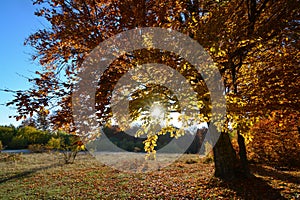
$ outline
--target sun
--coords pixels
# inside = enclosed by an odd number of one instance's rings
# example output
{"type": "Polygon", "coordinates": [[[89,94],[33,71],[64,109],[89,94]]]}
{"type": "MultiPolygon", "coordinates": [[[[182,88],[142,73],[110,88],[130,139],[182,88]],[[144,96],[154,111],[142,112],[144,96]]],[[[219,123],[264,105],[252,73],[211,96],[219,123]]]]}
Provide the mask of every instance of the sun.
{"type": "Polygon", "coordinates": [[[157,103],[153,103],[153,104],[150,109],[150,115],[152,118],[152,119],[156,120],[160,120],[164,118],[165,116],[165,110],[163,106],[161,104],[157,103]]]}

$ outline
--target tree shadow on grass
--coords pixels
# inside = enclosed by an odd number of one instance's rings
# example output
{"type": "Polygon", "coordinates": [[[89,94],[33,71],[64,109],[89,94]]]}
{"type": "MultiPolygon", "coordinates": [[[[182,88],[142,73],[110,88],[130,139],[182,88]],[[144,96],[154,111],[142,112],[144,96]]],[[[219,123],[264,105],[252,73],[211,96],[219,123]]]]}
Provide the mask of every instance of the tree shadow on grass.
{"type": "Polygon", "coordinates": [[[59,164],[55,163],[57,164],[53,164],[49,166],[40,167],[31,169],[17,174],[12,176],[6,177],[0,179],[0,184],[4,183],[8,181],[17,179],[21,178],[26,177],[36,172],[43,170],[49,169],[53,167],[63,166],[65,164],[59,164]]]}
{"type": "Polygon", "coordinates": [[[250,177],[246,178],[242,178],[229,181],[222,181],[218,179],[212,179],[210,183],[211,187],[219,187],[233,191],[240,197],[243,199],[248,200],[285,200],[286,198],[280,195],[280,189],[276,189],[267,184],[267,182],[261,178],[251,175],[250,177]]]}
{"type": "Polygon", "coordinates": [[[291,183],[300,184],[300,178],[287,173],[282,171],[279,171],[273,168],[269,167],[267,168],[260,165],[256,165],[252,167],[252,172],[257,174],[261,176],[265,176],[270,177],[274,179],[280,180],[282,181],[291,183]]]}

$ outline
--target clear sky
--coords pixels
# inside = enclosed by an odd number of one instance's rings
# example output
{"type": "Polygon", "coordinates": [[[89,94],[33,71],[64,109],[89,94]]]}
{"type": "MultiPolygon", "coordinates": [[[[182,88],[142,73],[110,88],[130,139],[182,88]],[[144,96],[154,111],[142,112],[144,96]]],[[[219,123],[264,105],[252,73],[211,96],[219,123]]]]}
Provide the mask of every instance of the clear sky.
{"type": "MultiPolygon", "coordinates": [[[[21,76],[32,77],[37,69],[39,65],[32,63],[30,54],[32,54],[33,50],[32,48],[24,46],[24,42],[27,37],[39,29],[41,29],[45,26],[46,22],[34,15],[36,7],[32,5],[32,0],[2,0],[0,8],[0,26],[1,24],[0,39],[1,43],[0,50],[0,89],[9,89],[16,90],[29,88],[30,84],[21,76]]],[[[2,104],[13,99],[13,95],[0,91],[0,125],[7,125],[12,124],[17,125],[21,124],[13,119],[9,119],[8,115],[14,115],[16,111],[12,108],[9,108],[2,104]]]]}

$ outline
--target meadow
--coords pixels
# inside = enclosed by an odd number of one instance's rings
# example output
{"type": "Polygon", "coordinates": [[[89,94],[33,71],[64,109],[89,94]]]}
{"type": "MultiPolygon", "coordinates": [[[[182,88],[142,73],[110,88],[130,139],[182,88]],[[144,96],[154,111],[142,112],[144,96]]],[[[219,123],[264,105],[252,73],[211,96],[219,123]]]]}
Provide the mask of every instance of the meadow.
{"type": "Polygon", "coordinates": [[[80,153],[73,164],[64,164],[62,157],[59,153],[15,154],[10,154],[0,153],[0,199],[300,199],[300,171],[295,169],[277,169],[270,166],[258,164],[251,164],[251,169],[253,176],[243,179],[224,182],[213,176],[214,168],[212,158],[208,157],[201,158],[197,155],[191,154],[184,155],[167,167],[147,173],[133,173],[123,172],[104,165],[88,153],[80,153]]]}

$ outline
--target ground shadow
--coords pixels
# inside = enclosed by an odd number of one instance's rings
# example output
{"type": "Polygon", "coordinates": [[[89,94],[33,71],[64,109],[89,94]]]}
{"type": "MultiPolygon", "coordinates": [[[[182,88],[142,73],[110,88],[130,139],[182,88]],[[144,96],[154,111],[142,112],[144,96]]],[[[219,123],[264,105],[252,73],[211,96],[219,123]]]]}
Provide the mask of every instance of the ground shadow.
{"type": "Polygon", "coordinates": [[[55,163],[57,164],[53,164],[49,166],[40,167],[31,169],[17,174],[15,175],[3,178],[0,179],[0,184],[4,183],[8,181],[17,179],[29,176],[30,175],[41,170],[44,170],[49,169],[53,167],[63,166],[65,164],[61,164],[55,163]]]}
{"type": "Polygon", "coordinates": [[[281,180],[282,181],[291,183],[300,184],[300,180],[299,177],[294,176],[290,174],[286,173],[283,171],[279,171],[273,168],[266,168],[262,166],[258,165],[254,165],[256,166],[252,166],[252,172],[259,175],[264,176],[271,177],[275,179],[281,180]]]}
{"type": "Polygon", "coordinates": [[[250,176],[246,178],[242,178],[228,181],[212,180],[210,183],[211,187],[220,187],[229,189],[235,192],[239,196],[246,200],[285,200],[286,198],[280,195],[280,189],[275,189],[269,185],[268,185],[266,181],[261,178],[254,176],[255,175],[250,175],[250,176]]]}

